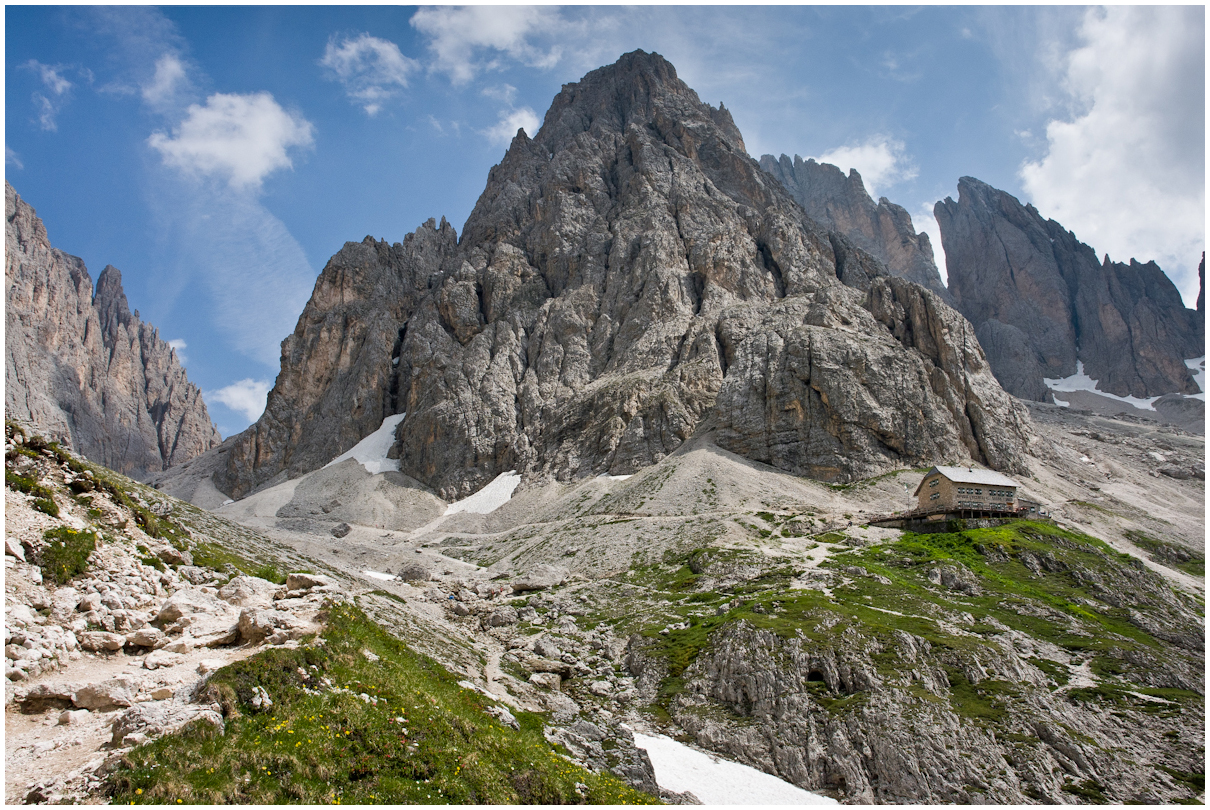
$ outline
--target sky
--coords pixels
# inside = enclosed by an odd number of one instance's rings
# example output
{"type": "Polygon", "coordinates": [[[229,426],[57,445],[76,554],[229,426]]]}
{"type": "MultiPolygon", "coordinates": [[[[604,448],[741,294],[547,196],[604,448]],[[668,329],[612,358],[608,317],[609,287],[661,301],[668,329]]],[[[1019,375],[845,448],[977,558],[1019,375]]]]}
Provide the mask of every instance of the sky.
{"type": "Polygon", "coordinates": [[[113,7],[6,6],[5,13],[5,174],[17,191],[43,217],[53,246],[84,259],[94,279],[108,263],[120,268],[130,305],[172,342],[224,438],[254,422],[279,369],[280,342],[290,334],[323,266],[344,243],[370,236],[396,242],[430,218],[446,217],[459,231],[519,126],[533,136],[559,87],[635,48],[662,53],[704,101],[730,109],[752,156],[796,154],[860,171],[871,194],[901,204],[931,239],[944,273],[933,203],[956,193],[958,177],[969,174],[1013,194],[1116,261],[1156,259],[1192,307],[1205,237],[1205,12],[1203,7],[731,7],[727,6],[113,7]]]}

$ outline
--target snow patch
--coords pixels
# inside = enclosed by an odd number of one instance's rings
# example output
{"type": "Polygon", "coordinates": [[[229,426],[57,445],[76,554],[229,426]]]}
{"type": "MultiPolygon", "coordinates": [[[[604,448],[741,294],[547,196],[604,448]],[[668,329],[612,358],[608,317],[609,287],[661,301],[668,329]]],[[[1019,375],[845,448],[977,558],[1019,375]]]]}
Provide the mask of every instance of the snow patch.
{"type": "Polygon", "coordinates": [[[1190,395],[1190,397],[1205,401],[1206,356],[1189,359],[1185,360],[1185,364],[1190,370],[1194,372],[1193,377],[1199,389],[1199,394],[1190,395]]]}
{"type": "Polygon", "coordinates": [[[1053,396],[1052,393],[1052,397],[1055,404],[1062,407],[1070,407],[1070,401],[1065,401],[1053,396]]]}
{"type": "Polygon", "coordinates": [[[838,804],[835,800],[809,792],[773,776],[750,767],[700,752],[665,736],[651,736],[634,732],[635,745],[646,750],[654,768],[657,783],[662,787],[675,792],[691,791],[704,805],[783,805],[838,804]]]}
{"type": "Polygon", "coordinates": [[[1099,383],[1085,374],[1082,361],[1077,361],[1077,370],[1075,374],[1065,378],[1056,379],[1044,378],[1044,383],[1053,391],[1065,392],[1086,391],[1127,404],[1140,409],[1154,411],[1153,403],[1160,397],[1141,398],[1130,396],[1119,396],[1103,392],[1097,389],[1099,383]]]}
{"type": "Polygon", "coordinates": [[[394,575],[368,570],[364,570],[360,573],[370,578],[383,581],[391,581],[397,579],[394,575]]]}
{"type": "Polygon", "coordinates": [[[377,474],[389,471],[399,471],[401,465],[397,459],[390,459],[386,457],[394,441],[396,428],[405,417],[407,413],[388,416],[384,419],[380,428],[365,437],[352,448],[326,464],[325,469],[348,459],[353,459],[360,463],[371,474],[377,474]]]}
{"type": "Polygon", "coordinates": [[[448,515],[461,512],[479,514],[488,514],[508,502],[521,480],[521,475],[513,470],[499,475],[491,482],[473,495],[449,505],[443,515],[448,515]]]}

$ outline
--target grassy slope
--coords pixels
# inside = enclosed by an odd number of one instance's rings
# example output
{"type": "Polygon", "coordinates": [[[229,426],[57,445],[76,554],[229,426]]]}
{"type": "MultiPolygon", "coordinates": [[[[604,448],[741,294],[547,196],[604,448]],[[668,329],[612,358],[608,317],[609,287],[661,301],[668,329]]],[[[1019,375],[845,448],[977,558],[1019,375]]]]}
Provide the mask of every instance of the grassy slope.
{"type": "Polygon", "coordinates": [[[224,705],[225,734],[202,725],[133,749],[110,779],[114,802],[171,803],[599,803],[614,804],[657,803],[652,797],[634,790],[609,775],[594,774],[567,761],[542,737],[542,716],[518,712],[519,730],[512,730],[484,711],[492,702],[479,693],[459,687],[455,676],[382,630],[355,607],[348,604],[332,607],[327,628],[319,639],[295,649],[271,649],[216,672],[208,684],[224,705]],[[253,708],[259,689],[274,701],[269,709],[253,708]]]}

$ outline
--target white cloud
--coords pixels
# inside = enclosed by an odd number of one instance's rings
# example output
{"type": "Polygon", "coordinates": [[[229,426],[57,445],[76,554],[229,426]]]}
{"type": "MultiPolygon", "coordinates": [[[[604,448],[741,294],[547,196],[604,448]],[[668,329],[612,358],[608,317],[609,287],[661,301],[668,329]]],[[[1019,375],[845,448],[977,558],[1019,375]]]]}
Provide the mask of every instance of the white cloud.
{"type": "Polygon", "coordinates": [[[512,104],[516,96],[517,88],[509,84],[505,83],[500,85],[486,87],[480,92],[483,96],[497,100],[507,104],[512,104]]]}
{"type": "Polygon", "coordinates": [[[1025,191],[1044,216],[1056,219],[1096,250],[1120,261],[1154,259],[1169,273],[1189,304],[1196,298],[1198,283],[1196,269],[1205,241],[1205,28],[1203,7],[1114,7],[1087,10],[1080,31],[1082,44],[1066,52],[1062,78],[1073,112],[1047,123],[1047,152],[1040,160],[1023,162],[1020,172],[1025,191]]]}
{"type": "Polygon", "coordinates": [[[248,94],[215,93],[208,98],[205,105],[190,104],[185,118],[173,131],[172,137],[158,131],[149,136],[148,144],[160,152],[165,164],[195,175],[216,175],[227,180],[232,188],[258,189],[265,176],[278,169],[293,167],[287,149],[313,145],[312,125],[299,114],[286,112],[267,91],[248,94]]]}
{"type": "Polygon", "coordinates": [[[902,142],[884,135],[876,135],[869,138],[863,143],[846,145],[829,151],[814,158],[817,162],[836,165],[847,173],[851,169],[857,169],[870,196],[877,199],[879,195],[877,189],[892,185],[900,181],[914,179],[917,175],[917,170],[906,152],[905,146],[902,142]]]}
{"type": "Polygon", "coordinates": [[[48,91],[57,96],[61,96],[73,87],[72,83],[61,75],[62,66],[50,66],[31,59],[26,63],[26,67],[38,73],[48,91]]]}
{"type": "Polygon", "coordinates": [[[397,93],[398,89],[408,87],[408,75],[419,68],[419,62],[403,55],[395,43],[363,33],[355,38],[344,38],[338,42],[335,36],[329,40],[320,64],[328,69],[344,87],[348,96],[360,104],[371,117],[378,112],[385,101],[397,93]]]}
{"type": "Polygon", "coordinates": [[[186,355],[184,353],[184,349],[187,348],[187,342],[183,339],[175,339],[167,341],[167,343],[175,352],[179,363],[183,366],[187,361],[186,355]]]}
{"type": "Polygon", "coordinates": [[[25,169],[23,163],[16,152],[6,145],[5,148],[5,165],[8,166],[10,165],[19,170],[25,169]]]}
{"type": "Polygon", "coordinates": [[[169,53],[162,56],[157,60],[152,78],[140,87],[143,100],[153,106],[161,106],[171,103],[183,87],[187,86],[188,81],[184,65],[178,57],[169,53]]]}
{"type": "Polygon", "coordinates": [[[536,135],[541,123],[534,111],[529,106],[510,111],[500,111],[500,121],[494,126],[482,132],[493,143],[507,146],[515,136],[518,129],[524,129],[529,137],[536,135]]]}
{"type": "Polygon", "coordinates": [[[256,421],[266,408],[267,395],[272,385],[268,380],[256,380],[246,378],[212,392],[208,392],[204,399],[222,404],[242,414],[250,421],[256,421]]]}
{"type": "Polygon", "coordinates": [[[34,92],[31,96],[37,110],[39,126],[45,131],[57,131],[56,117],[67,100],[67,94],[74,85],[61,74],[62,66],[51,66],[32,59],[21,66],[38,74],[49,96],[41,92],[34,92]]]}
{"type": "Polygon", "coordinates": [[[563,52],[561,46],[553,45],[545,49],[532,43],[530,39],[555,34],[564,28],[564,22],[558,9],[541,6],[483,6],[422,8],[413,15],[410,22],[413,27],[430,38],[429,49],[435,58],[429,69],[448,74],[455,85],[465,84],[482,72],[499,69],[501,65],[500,56],[506,56],[531,67],[548,68],[559,62],[563,52]]]}

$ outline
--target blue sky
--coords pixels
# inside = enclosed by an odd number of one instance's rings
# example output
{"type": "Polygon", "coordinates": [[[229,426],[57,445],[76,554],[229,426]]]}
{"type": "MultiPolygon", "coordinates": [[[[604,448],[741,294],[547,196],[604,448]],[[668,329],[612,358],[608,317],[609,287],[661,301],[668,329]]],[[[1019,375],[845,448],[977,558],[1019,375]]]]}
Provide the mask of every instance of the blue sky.
{"type": "Polygon", "coordinates": [[[1203,8],[957,7],[282,7],[7,7],[6,16],[6,177],[43,218],[54,246],[83,258],[95,278],[107,263],[120,268],[132,306],[177,344],[224,437],[253,421],[278,370],[279,343],[292,329],[320,269],[343,242],[371,236],[397,241],[430,217],[446,217],[459,231],[518,125],[534,133],[559,86],[636,48],[662,53],[704,100],[730,108],[752,156],[798,154],[859,169],[872,191],[904,206],[941,251],[930,209],[935,201],[956,194],[957,177],[970,174],[1028,201],[1116,260],[1155,258],[1193,304],[1205,222],[1205,21],[1203,8]]]}

